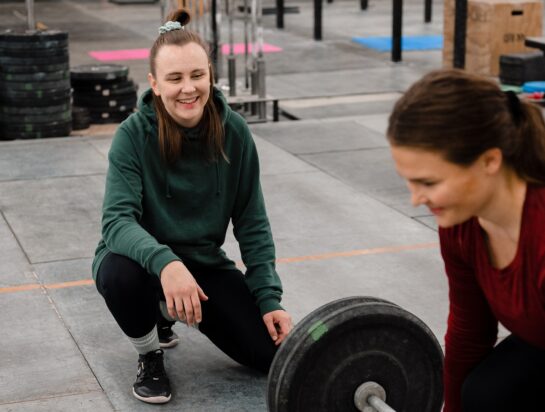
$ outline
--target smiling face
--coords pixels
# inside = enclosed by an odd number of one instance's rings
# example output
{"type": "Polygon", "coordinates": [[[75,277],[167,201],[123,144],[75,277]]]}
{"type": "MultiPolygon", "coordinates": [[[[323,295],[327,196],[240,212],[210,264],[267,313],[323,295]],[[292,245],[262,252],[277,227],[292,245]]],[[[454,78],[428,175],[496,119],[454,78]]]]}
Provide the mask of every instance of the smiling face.
{"type": "Polygon", "coordinates": [[[211,85],[209,60],[205,50],[198,44],[191,42],[182,46],[174,45],[164,45],[158,50],[155,61],[155,76],[150,73],[148,79],[155,95],[160,97],[169,115],[180,125],[187,128],[195,127],[202,118],[205,105],[210,97],[211,85]]]}
{"type": "Polygon", "coordinates": [[[391,152],[399,175],[404,178],[411,193],[411,201],[414,206],[423,205],[427,206],[435,217],[438,225],[442,227],[449,227],[463,222],[474,216],[480,216],[489,204],[493,196],[496,179],[501,163],[501,152],[497,149],[491,149],[482,154],[475,162],[468,166],[461,166],[445,160],[441,154],[433,151],[410,147],[391,145],[391,152]]]}

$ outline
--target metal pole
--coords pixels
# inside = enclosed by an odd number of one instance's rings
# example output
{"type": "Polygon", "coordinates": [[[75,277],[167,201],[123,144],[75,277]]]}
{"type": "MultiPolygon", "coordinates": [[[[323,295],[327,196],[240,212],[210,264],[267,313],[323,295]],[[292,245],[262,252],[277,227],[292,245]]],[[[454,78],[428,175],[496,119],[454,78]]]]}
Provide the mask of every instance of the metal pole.
{"type": "Polygon", "coordinates": [[[281,29],[284,28],[284,0],[276,0],[276,9],[277,7],[276,14],[276,24],[277,28],[281,29]]]}
{"type": "Polygon", "coordinates": [[[212,34],[211,55],[212,63],[214,67],[215,81],[216,83],[218,80],[219,74],[218,53],[219,55],[218,44],[218,36],[217,15],[216,17],[217,11],[217,0],[211,0],[211,28],[212,34]]]}
{"type": "MultiPolygon", "coordinates": [[[[257,0],[257,64],[257,93],[260,98],[266,98],[266,88],[265,63],[263,49],[264,43],[262,19],[263,14],[262,7],[262,0],[257,0]]],[[[258,104],[258,116],[260,120],[266,120],[266,102],[264,101],[258,104]]]]}
{"type": "Polygon", "coordinates": [[[401,42],[402,38],[402,20],[403,4],[403,0],[393,0],[393,22],[392,45],[392,54],[391,58],[393,62],[398,62],[402,60],[402,46],[401,42]]]}
{"type": "MultiPolygon", "coordinates": [[[[257,0],[251,0],[251,61],[250,65],[251,67],[250,72],[251,76],[250,80],[251,84],[251,94],[255,96],[258,94],[258,58],[257,51],[258,53],[257,26],[257,0]]],[[[250,111],[251,115],[255,115],[258,110],[257,103],[253,102],[250,106],[250,111]]]]}
{"type": "Polygon", "coordinates": [[[454,39],[454,47],[453,66],[456,68],[465,68],[465,46],[467,26],[467,0],[456,0],[455,7],[454,39]]]}
{"type": "Polygon", "coordinates": [[[430,23],[432,19],[432,0],[425,0],[425,15],[424,17],[425,23],[430,23]]]}
{"type": "Polygon", "coordinates": [[[379,398],[377,396],[371,395],[367,400],[368,403],[375,409],[379,412],[397,412],[379,398]]]}
{"type": "Polygon", "coordinates": [[[249,44],[248,31],[249,9],[248,0],[244,0],[244,56],[245,78],[245,88],[248,89],[249,87],[249,78],[248,57],[248,52],[249,44]]]}
{"type": "Polygon", "coordinates": [[[35,24],[34,9],[34,0],[26,0],[27,14],[28,29],[31,30],[35,30],[36,26],[35,24]]]}
{"type": "Polygon", "coordinates": [[[314,0],[314,39],[317,40],[322,40],[322,0],[314,0]]]}
{"type": "Polygon", "coordinates": [[[368,0],[360,0],[360,4],[361,10],[367,10],[368,6],[368,0]]]}
{"type": "Polygon", "coordinates": [[[234,39],[233,16],[233,7],[229,8],[229,0],[225,0],[226,13],[228,17],[229,40],[228,38],[229,45],[228,68],[229,96],[236,96],[236,63],[234,51],[234,39]]]}

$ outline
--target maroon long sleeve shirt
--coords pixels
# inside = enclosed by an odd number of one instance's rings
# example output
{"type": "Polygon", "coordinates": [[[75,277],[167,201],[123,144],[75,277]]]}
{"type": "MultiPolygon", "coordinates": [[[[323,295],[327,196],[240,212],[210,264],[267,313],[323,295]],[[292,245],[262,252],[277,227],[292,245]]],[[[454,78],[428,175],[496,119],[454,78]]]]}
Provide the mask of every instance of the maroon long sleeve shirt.
{"type": "Polygon", "coordinates": [[[491,265],[483,231],[476,217],[451,228],[439,230],[442,254],[448,278],[450,307],[445,342],[445,366],[444,370],[445,402],[444,412],[461,412],[461,386],[468,373],[491,351],[497,339],[498,321],[512,333],[530,344],[545,349],[545,187],[528,185],[523,211],[518,247],[515,258],[508,266],[500,270],[491,265]]]}

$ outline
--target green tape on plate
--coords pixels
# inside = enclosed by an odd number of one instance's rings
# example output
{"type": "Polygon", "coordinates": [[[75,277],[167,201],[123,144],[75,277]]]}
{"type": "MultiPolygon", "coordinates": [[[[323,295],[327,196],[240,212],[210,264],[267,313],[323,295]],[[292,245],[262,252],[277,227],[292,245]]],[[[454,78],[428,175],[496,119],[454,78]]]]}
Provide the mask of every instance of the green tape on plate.
{"type": "Polygon", "coordinates": [[[318,321],[312,325],[308,330],[308,332],[311,336],[314,341],[318,341],[328,330],[327,326],[321,321],[318,321]]]}

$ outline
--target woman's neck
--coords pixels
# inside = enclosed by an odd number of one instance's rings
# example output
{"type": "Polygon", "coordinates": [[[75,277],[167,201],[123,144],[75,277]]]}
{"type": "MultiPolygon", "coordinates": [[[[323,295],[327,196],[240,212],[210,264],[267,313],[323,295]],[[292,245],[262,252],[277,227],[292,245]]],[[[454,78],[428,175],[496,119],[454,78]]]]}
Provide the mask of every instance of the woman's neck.
{"type": "Polygon", "coordinates": [[[479,222],[485,231],[491,234],[491,232],[501,232],[509,239],[516,243],[518,242],[522,217],[522,213],[526,196],[527,186],[527,182],[522,179],[511,171],[505,171],[498,179],[497,185],[495,185],[491,199],[478,215],[479,222]]]}

